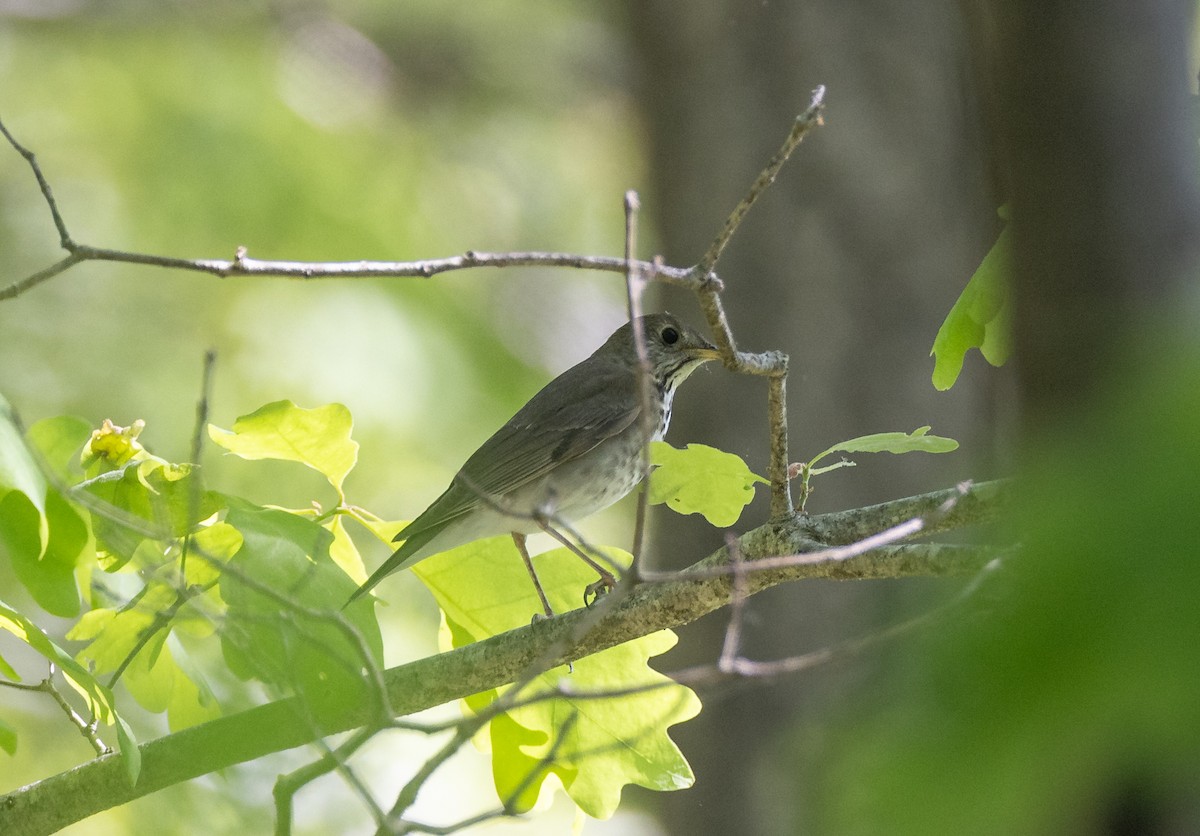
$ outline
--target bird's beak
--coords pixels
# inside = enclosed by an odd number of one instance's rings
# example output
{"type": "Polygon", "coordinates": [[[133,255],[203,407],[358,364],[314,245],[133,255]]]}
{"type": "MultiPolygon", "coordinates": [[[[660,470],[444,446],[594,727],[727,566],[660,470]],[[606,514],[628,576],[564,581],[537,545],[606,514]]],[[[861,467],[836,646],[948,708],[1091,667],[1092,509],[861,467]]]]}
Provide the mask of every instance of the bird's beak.
{"type": "Polygon", "coordinates": [[[694,358],[707,361],[710,360],[721,360],[721,353],[713,344],[701,338],[700,344],[689,351],[690,355],[694,358]]]}

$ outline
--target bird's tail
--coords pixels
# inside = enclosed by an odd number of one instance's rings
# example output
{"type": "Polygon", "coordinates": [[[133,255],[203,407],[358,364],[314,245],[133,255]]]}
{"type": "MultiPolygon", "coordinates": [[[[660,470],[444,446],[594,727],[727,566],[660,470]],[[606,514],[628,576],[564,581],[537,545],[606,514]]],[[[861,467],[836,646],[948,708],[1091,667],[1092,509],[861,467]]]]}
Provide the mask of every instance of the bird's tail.
{"type": "Polygon", "coordinates": [[[358,599],[366,594],[385,578],[391,574],[407,567],[417,560],[410,560],[437,532],[436,530],[416,534],[404,541],[396,550],[349,598],[341,608],[343,610],[358,599]]]}

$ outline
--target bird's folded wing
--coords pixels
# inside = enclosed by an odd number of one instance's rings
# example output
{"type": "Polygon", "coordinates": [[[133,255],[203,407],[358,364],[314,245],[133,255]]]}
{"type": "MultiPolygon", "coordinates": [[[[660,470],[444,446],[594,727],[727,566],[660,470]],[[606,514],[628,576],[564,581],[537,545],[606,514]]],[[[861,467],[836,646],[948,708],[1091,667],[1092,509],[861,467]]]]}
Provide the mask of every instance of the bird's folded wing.
{"type": "Polygon", "coordinates": [[[640,413],[640,401],[636,393],[637,377],[627,368],[604,374],[585,374],[578,365],[548,384],[469,458],[447,490],[399,535],[397,539],[411,537],[432,528],[438,528],[484,503],[480,496],[494,497],[501,503],[505,494],[548,474],[554,467],[577,458],[631,426],[640,413]]]}

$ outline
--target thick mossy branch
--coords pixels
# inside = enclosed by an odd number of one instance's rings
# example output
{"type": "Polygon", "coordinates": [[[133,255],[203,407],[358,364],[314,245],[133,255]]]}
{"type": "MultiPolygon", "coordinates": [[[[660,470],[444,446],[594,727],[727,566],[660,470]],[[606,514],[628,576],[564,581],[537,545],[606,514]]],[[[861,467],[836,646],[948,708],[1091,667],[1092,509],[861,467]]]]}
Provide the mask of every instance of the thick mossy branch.
{"type": "MultiPolygon", "coordinates": [[[[387,670],[385,678],[392,706],[400,717],[510,683],[534,666],[547,669],[662,629],[680,627],[730,603],[732,578],[713,570],[729,562],[724,548],[668,581],[639,584],[607,611],[578,610],[445,653],[387,670]]],[[[189,779],[313,741],[317,735],[299,701],[290,697],[141,744],[142,768],[137,785],[130,785],[119,755],[107,755],[0,797],[0,832],[10,836],[46,835],[94,814],[189,779]]],[[[738,542],[743,560],[817,551],[829,545],[852,543],[889,527],[895,520],[924,512],[931,523],[923,533],[992,520],[998,515],[1012,489],[1003,483],[988,484],[937,492],[853,511],[775,521],[743,535],[738,542]]],[[[995,555],[986,549],[932,544],[892,544],[847,558],[822,560],[748,574],[744,587],[750,594],[781,583],[809,578],[857,579],[960,574],[975,572],[995,555]]],[[[331,734],[367,724],[369,707],[361,705],[330,721],[320,733],[331,734]]]]}

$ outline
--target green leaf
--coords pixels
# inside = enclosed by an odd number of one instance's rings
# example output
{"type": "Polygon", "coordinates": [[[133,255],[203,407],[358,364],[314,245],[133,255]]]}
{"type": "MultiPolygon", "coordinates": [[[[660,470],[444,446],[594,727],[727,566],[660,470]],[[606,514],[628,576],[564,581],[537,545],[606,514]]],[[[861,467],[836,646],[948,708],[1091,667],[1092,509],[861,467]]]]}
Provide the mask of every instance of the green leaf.
{"type": "MultiPolygon", "coordinates": [[[[153,540],[184,537],[200,520],[206,519],[219,509],[214,495],[203,490],[198,471],[189,464],[174,464],[156,459],[134,460],[103,479],[94,479],[78,487],[109,504],[119,512],[131,515],[146,523],[143,527],[159,534],[153,540]]],[[[92,514],[93,529],[101,555],[102,568],[108,572],[115,572],[131,559],[144,540],[143,534],[119,520],[92,514]]]]}
{"type": "Polygon", "coordinates": [[[27,441],[39,451],[45,464],[67,484],[77,481],[82,475],[80,463],[80,451],[89,440],[92,432],[92,426],[84,419],[72,416],[58,416],[41,420],[33,424],[26,433],[27,441]]]}
{"type": "Polygon", "coordinates": [[[43,549],[38,541],[39,518],[35,509],[22,493],[11,492],[0,501],[0,552],[7,553],[17,577],[41,607],[51,614],[63,617],[74,617],[80,611],[80,595],[74,569],[89,541],[87,524],[74,508],[55,490],[49,490],[41,520],[47,523],[48,538],[43,549]]]}
{"type": "Polygon", "coordinates": [[[38,510],[43,510],[43,503],[47,486],[44,478],[17,426],[15,414],[5,399],[0,395],[0,496],[11,490],[19,491],[27,496],[38,510]]]}
{"type": "Polygon", "coordinates": [[[199,529],[191,535],[189,557],[186,564],[186,581],[189,586],[207,586],[219,578],[221,571],[220,566],[228,561],[241,547],[243,540],[237,529],[225,522],[217,522],[199,529]]]}
{"type": "Polygon", "coordinates": [[[41,629],[24,616],[0,601],[0,628],[8,631],[59,668],[67,682],[84,698],[93,717],[100,721],[110,725],[115,721],[116,713],[111,692],[94,678],[92,674],[65,651],[52,642],[41,629]]]}
{"type": "MultiPolygon", "coordinates": [[[[935,359],[935,367],[932,378],[935,388],[943,391],[952,387],[960,374],[966,352],[977,347],[992,366],[1003,366],[1011,352],[1011,236],[1010,229],[1005,227],[945,319],[935,338],[931,352],[935,359]]],[[[1002,208],[1001,217],[1008,217],[1002,208]]]]}
{"type": "Polygon", "coordinates": [[[364,598],[341,610],[356,585],[330,559],[331,534],[315,522],[282,510],[264,509],[231,497],[226,521],[240,532],[244,542],[219,580],[221,593],[229,608],[222,640],[227,660],[239,675],[249,675],[274,686],[300,693],[318,719],[338,715],[351,705],[372,698],[361,672],[368,661],[361,656],[365,647],[373,664],[382,665],[382,641],[370,599],[364,598]],[[358,632],[362,641],[352,641],[338,623],[343,618],[358,632]],[[311,614],[314,609],[328,615],[311,614]]]}
{"type": "Polygon", "coordinates": [[[653,504],[665,503],[673,510],[681,514],[701,513],[713,526],[724,528],[733,525],[753,498],[755,483],[768,483],[766,479],[751,472],[740,457],[702,444],[690,444],[684,449],[677,449],[664,442],[653,442],[650,451],[651,464],[656,468],[651,474],[649,501],[653,504]]]}
{"type": "Polygon", "coordinates": [[[209,434],[215,443],[244,459],[252,460],[271,459],[299,462],[324,475],[342,499],[344,479],[357,462],[358,444],[351,439],[352,419],[346,406],[334,403],[312,409],[300,408],[290,401],[284,400],[265,405],[255,412],[237,419],[231,432],[209,424],[209,434]]]}
{"type": "Polygon", "coordinates": [[[12,682],[20,682],[21,678],[15,669],[0,655],[0,674],[12,682]]]}
{"type": "Polygon", "coordinates": [[[116,717],[116,730],[120,755],[131,785],[136,784],[141,768],[141,757],[135,736],[132,730],[123,718],[116,717]]]}
{"type": "Polygon", "coordinates": [[[367,578],[362,558],[355,544],[347,531],[343,515],[337,513],[323,525],[334,536],[330,546],[330,555],[334,562],[357,584],[361,585],[367,578]]]}
{"type": "Polygon", "coordinates": [[[24,497],[24,502],[15,499],[7,505],[7,512],[0,506],[0,534],[11,525],[21,526],[19,547],[26,552],[32,551],[36,560],[41,558],[49,538],[49,526],[45,518],[45,505],[48,486],[19,429],[15,415],[6,400],[0,397],[0,505],[11,496],[24,497]]]}
{"type": "MultiPolygon", "coordinates": [[[[147,586],[137,599],[121,610],[98,609],[87,612],[67,634],[68,639],[74,641],[90,641],[88,645],[75,657],[97,675],[115,671],[138,645],[143,635],[155,622],[158,613],[169,608],[176,599],[176,592],[164,584],[154,583],[147,586]]],[[[155,636],[139,650],[138,656],[152,655],[165,638],[167,629],[160,625],[155,636]]]]}
{"type": "Polygon", "coordinates": [[[841,442],[820,453],[809,462],[810,466],[827,456],[835,453],[886,452],[897,454],[912,452],[941,453],[949,452],[958,448],[958,442],[950,438],[927,435],[931,427],[923,426],[909,433],[897,432],[889,432],[867,435],[841,442]]]}
{"type": "Polygon", "coordinates": [[[0,718],[0,749],[2,749],[10,755],[15,755],[17,747],[18,739],[16,729],[0,718]]]}
{"type": "MultiPolygon", "coordinates": [[[[26,442],[20,435],[8,404],[0,397],[0,554],[7,556],[17,577],[41,607],[54,615],[71,618],[79,612],[80,600],[74,572],[77,561],[88,540],[87,525],[78,513],[54,490],[50,488],[26,442]]],[[[50,439],[42,421],[43,428],[36,436],[44,443],[50,439]]]]}
{"type": "Polygon", "coordinates": [[[156,713],[167,712],[170,730],[177,731],[219,717],[220,710],[208,685],[196,670],[187,670],[177,663],[176,654],[184,653],[176,640],[166,638],[157,654],[140,653],[127,670],[122,681],[140,705],[148,711],[156,713]]]}
{"type": "MultiPolygon", "coordinates": [[[[531,687],[541,693],[561,682],[580,692],[622,692],[652,684],[653,690],[606,699],[548,699],[499,715],[489,727],[494,777],[500,798],[508,799],[553,749],[554,757],[547,772],[538,774],[515,804],[520,810],[530,809],[548,772],[555,773],[574,802],[591,817],[608,818],[617,808],[623,786],[631,783],[657,790],[681,789],[693,783],[692,770],[666,732],[669,727],[697,715],[701,705],[693,692],[651,669],[646,661],[676,644],[672,631],[662,631],[576,661],[571,672],[564,667],[542,674],[531,687]]],[[[444,614],[443,644],[459,646],[526,624],[541,608],[526,570],[510,539],[493,537],[426,559],[412,569],[433,592],[444,614]]],[[[580,605],[584,588],[596,575],[567,549],[557,549],[534,558],[540,580],[557,613],[580,605]]],[[[468,698],[467,705],[478,712],[506,689],[468,698]]],[[[615,549],[605,549],[610,558],[626,566],[630,555],[615,549]]]]}

